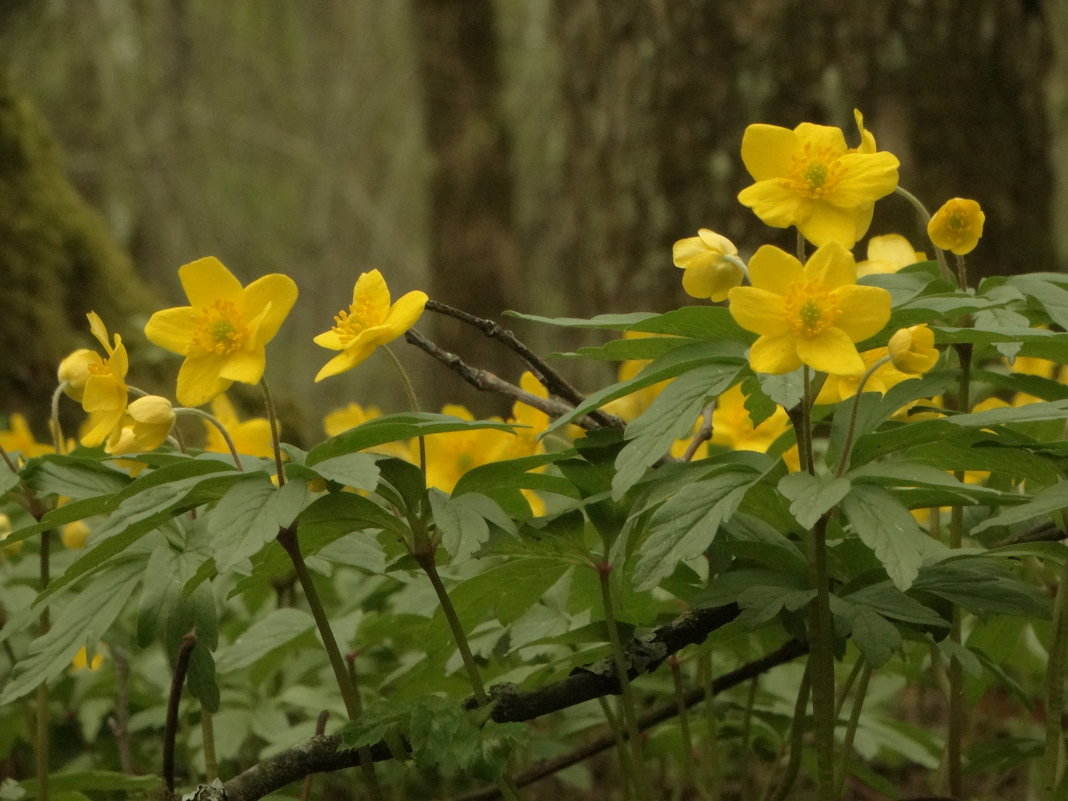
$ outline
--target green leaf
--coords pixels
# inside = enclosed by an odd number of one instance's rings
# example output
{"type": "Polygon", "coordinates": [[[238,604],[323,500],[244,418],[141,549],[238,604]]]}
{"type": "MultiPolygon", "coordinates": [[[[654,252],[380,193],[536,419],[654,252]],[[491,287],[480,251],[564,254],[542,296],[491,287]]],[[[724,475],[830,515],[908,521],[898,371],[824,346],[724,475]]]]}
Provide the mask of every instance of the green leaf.
{"type": "Polygon", "coordinates": [[[949,622],[938,615],[935,611],[897,589],[890,581],[885,580],[869,585],[840,596],[857,607],[866,607],[878,613],[882,616],[928,628],[949,628],[949,622]]]}
{"type": "Polygon", "coordinates": [[[801,401],[804,392],[803,367],[797,370],[783,374],[768,374],[758,373],[756,376],[762,391],[770,399],[787,410],[791,409],[801,401]]]}
{"type": "Polygon", "coordinates": [[[648,536],[640,544],[636,554],[637,560],[632,579],[636,590],[642,591],[653,588],[662,580],[673,573],[678,563],[699,555],[713,542],[721,525],[733,515],[746,492],[759,478],[759,474],[751,471],[729,471],[718,473],[706,479],[686,486],[653,513],[648,536]]]}
{"type": "Polygon", "coordinates": [[[1001,509],[999,512],[973,528],[972,533],[977,534],[992,527],[1013,525],[1019,523],[1032,521],[1037,518],[1048,516],[1055,512],[1060,512],[1068,506],[1068,481],[1062,481],[1040,491],[1029,501],[1016,506],[1001,509]]]}
{"type": "Polygon", "coordinates": [[[960,436],[960,430],[943,419],[936,419],[897,424],[889,424],[879,431],[862,435],[857,439],[852,452],[851,465],[855,467],[898,451],[921,445],[936,443],[940,444],[944,440],[960,436]]]}
{"type": "MultiPolygon", "coordinates": [[[[489,537],[490,531],[486,518],[482,512],[487,511],[497,519],[503,514],[493,501],[485,496],[477,494],[469,494],[451,498],[440,490],[430,489],[428,496],[435,523],[442,535],[442,544],[454,562],[465,560],[481,547],[489,537]]],[[[506,517],[507,522],[511,527],[511,519],[506,517]]]]}
{"type": "Polygon", "coordinates": [[[208,529],[212,536],[215,562],[219,572],[228,571],[235,565],[259,551],[266,544],[274,540],[280,529],[292,524],[308,497],[307,485],[302,481],[289,481],[280,488],[276,488],[265,473],[260,472],[234,483],[208,515],[208,529]]]}
{"type": "Polygon", "coordinates": [[[831,595],[831,613],[848,621],[853,641],[866,659],[876,668],[881,667],[902,647],[902,637],[897,628],[874,610],[853,604],[837,596],[831,595]]]}
{"type": "MultiPolygon", "coordinates": [[[[51,773],[48,777],[48,793],[66,793],[87,790],[122,792],[130,793],[156,790],[161,787],[160,777],[151,775],[135,776],[104,770],[91,770],[51,773]]],[[[20,783],[27,795],[14,798],[32,799],[37,797],[37,780],[27,779],[20,783]]]]}
{"type": "Polygon", "coordinates": [[[219,651],[217,662],[217,671],[224,674],[248,668],[262,658],[283,647],[315,628],[314,619],[306,612],[291,608],[278,608],[270,611],[247,628],[228,646],[219,651]]]}
{"type": "Polygon", "coordinates": [[[589,319],[566,317],[552,318],[506,310],[503,314],[506,316],[559,327],[610,330],[626,330],[641,322],[661,316],[655,313],[647,312],[638,312],[622,314],[607,314],[599,315],[589,319]]]}
{"type": "Polygon", "coordinates": [[[993,489],[960,481],[951,473],[917,461],[889,460],[864,465],[847,473],[847,477],[856,484],[870,484],[888,487],[922,487],[953,490],[957,502],[979,503],[983,502],[996,503],[1001,499],[1003,493],[993,489]]]}
{"type": "Polygon", "coordinates": [[[615,465],[617,471],[612,483],[613,496],[618,499],[641,478],[647,468],[668,453],[673,443],[691,432],[702,409],[708,401],[731,386],[737,378],[739,369],[737,365],[711,364],[695,368],[675,379],[659,394],[647,410],[628,425],[625,434],[628,441],[617,457],[615,465]]]}
{"type": "Polygon", "coordinates": [[[60,495],[75,499],[81,499],[117,493],[132,482],[127,475],[91,458],[71,455],[49,454],[28,461],[21,473],[26,484],[41,493],[60,495]]]}
{"type": "Polygon", "coordinates": [[[1056,401],[1034,403],[1018,407],[1005,407],[970,413],[950,416],[946,419],[954,425],[981,428],[996,425],[1051,420],[1062,420],[1068,416],[1068,399],[1056,401]]]}
{"type": "Polygon", "coordinates": [[[923,567],[912,588],[914,592],[928,592],[960,606],[978,615],[1002,614],[1043,619],[1050,617],[1049,599],[1032,586],[1012,577],[996,559],[985,556],[956,556],[923,567]]]}
{"type": "Polygon", "coordinates": [[[370,420],[324,441],[308,453],[306,464],[316,470],[317,465],[329,459],[351,453],[368,449],[391,442],[401,441],[437,433],[466,430],[489,429],[504,431],[514,431],[515,425],[486,421],[471,421],[448,415],[425,413],[410,413],[384,416],[370,420]]]}
{"type": "MultiPolygon", "coordinates": [[[[748,346],[754,339],[754,335],[739,326],[725,306],[685,306],[639,322],[631,327],[632,331],[651,333],[671,336],[710,340],[718,342],[733,342],[748,346]]],[[[742,351],[737,351],[739,356],[743,356],[742,351]]]]}
{"type": "Polygon", "coordinates": [[[886,570],[889,577],[900,590],[907,590],[915,580],[925,557],[939,554],[946,549],[921,530],[909,511],[886,490],[875,486],[854,485],[848,495],[843,499],[841,508],[858,536],[874,553],[886,570]]]}
{"type": "Polygon", "coordinates": [[[1039,304],[1046,312],[1052,321],[1063,328],[1068,328],[1068,290],[1064,285],[1064,276],[1046,277],[1041,274],[1010,276],[1007,280],[1007,284],[1019,290],[1039,304]]]}
{"type": "Polygon", "coordinates": [[[21,697],[34,689],[42,682],[50,681],[70,666],[71,660],[81,647],[99,640],[126,606],[127,599],[143,576],[144,558],[122,560],[112,564],[54,617],[50,630],[33,641],[24,657],[16,662],[9,681],[0,695],[0,706],[21,697]]]}
{"type": "Polygon", "coordinates": [[[598,346],[581,347],[573,354],[559,354],[563,356],[575,356],[592,359],[611,361],[637,360],[642,361],[654,359],[671,350],[688,344],[688,338],[664,336],[651,336],[640,338],[615,339],[598,346]]]}
{"type": "Polygon", "coordinates": [[[835,478],[824,476],[816,476],[803,472],[789,474],[781,479],[778,484],[778,489],[790,502],[790,511],[803,529],[809,529],[827,512],[836,506],[849,491],[851,486],[850,481],[844,478],[835,478]]]}
{"type": "Polygon", "coordinates": [[[369,454],[354,452],[324,459],[314,464],[314,471],[323,478],[360,490],[373,491],[378,483],[380,473],[375,461],[375,457],[369,454]]]}

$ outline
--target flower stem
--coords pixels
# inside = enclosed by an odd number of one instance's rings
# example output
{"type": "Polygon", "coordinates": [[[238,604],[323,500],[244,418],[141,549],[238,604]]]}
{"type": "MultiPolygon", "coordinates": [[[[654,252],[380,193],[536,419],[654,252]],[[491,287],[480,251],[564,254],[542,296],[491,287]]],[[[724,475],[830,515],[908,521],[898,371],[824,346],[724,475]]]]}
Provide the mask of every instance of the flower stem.
{"type": "Polygon", "coordinates": [[[179,704],[192,651],[197,643],[197,638],[194,630],[186,634],[181,641],[178,652],[169,695],[164,733],[162,764],[162,778],[167,789],[173,794],[174,788],[174,754],[178,723],[179,704]]]}
{"type": "Polygon", "coordinates": [[[848,467],[849,459],[855,436],[855,432],[861,395],[867,382],[877,369],[890,360],[890,356],[886,356],[874,363],[864,374],[859,382],[852,400],[850,419],[845,440],[839,458],[838,466],[835,474],[836,478],[841,477],[848,467]]]}
{"type": "MultiPolygon", "coordinates": [[[[397,371],[409,403],[411,411],[420,412],[420,405],[411,379],[400,360],[389,346],[382,346],[383,351],[388,355],[397,371]]],[[[425,475],[426,471],[426,452],[424,436],[419,435],[418,440],[420,469],[425,475]]]]}
{"type": "MultiPolygon", "coordinates": [[[[48,709],[49,701],[49,686],[43,680],[36,690],[36,716],[35,739],[36,775],[38,783],[37,798],[41,801],[48,801],[49,797],[48,785],[50,754],[49,719],[48,709]]],[[[39,584],[41,591],[45,590],[50,582],[50,565],[51,531],[44,531],[41,536],[39,560],[40,579],[39,584]]],[[[50,616],[49,611],[46,606],[39,618],[39,636],[44,636],[50,630],[50,616]]]]}
{"type": "Polygon", "coordinates": [[[799,689],[791,725],[790,754],[785,772],[773,795],[770,794],[771,784],[765,796],[772,801],[785,801],[789,796],[799,772],[803,748],[804,722],[811,689],[811,665],[805,669],[799,689]]]}
{"type": "Polygon", "coordinates": [[[872,672],[872,664],[862,657],[863,667],[859,680],[850,717],[842,746],[840,761],[836,782],[834,798],[841,798],[849,768],[855,736],[872,672]]]}
{"type": "Polygon", "coordinates": [[[267,416],[270,423],[278,486],[282,487],[285,483],[285,477],[283,469],[278,420],[274,403],[267,381],[264,377],[260,382],[264,397],[267,416]]]}
{"type": "Polygon", "coordinates": [[[280,529],[277,540],[289,556],[310,608],[329,660],[350,721],[359,717],[359,703],[353,686],[314,582],[301,553],[296,528],[292,526],[280,529]]]}
{"type": "Polygon", "coordinates": [[[809,671],[812,689],[812,702],[817,761],[817,774],[820,799],[833,799],[834,773],[835,686],[833,643],[833,623],[829,601],[829,574],[827,562],[826,529],[828,519],[826,515],[819,519],[811,531],[809,545],[809,562],[811,579],[816,591],[816,597],[810,611],[810,642],[809,671]]]}
{"type": "Polygon", "coordinates": [[[1043,801],[1055,801],[1062,763],[1064,698],[1064,677],[1068,639],[1068,559],[1062,565],[1054,606],[1052,637],[1046,674],[1045,725],[1045,745],[1042,765],[1043,801]]]}
{"type": "MultiPolygon", "coordinates": [[[[931,216],[927,209],[917,197],[907,190],[900,186],[895,189],[896,193],[908,201],[914,208],[917,212],[920,218],[922,227],[925,233],[931,216]]],[[[952,274],[948,265],[944,251],[932,242],[935,251],[936,257],[939,263],[943,278],[947,281],[952,281],[952,274]]]]}
{"type": "Polygon", "coordinates": [[[647,772],[634,699],[629,677],[629,672],[614,610],[610,579],[611,565],[604,561],[595,565],[598,574],[602,597],[603,611],[612,649],[615,669],[621,693],[621,706],[628,737],[633,763],[637,794],[640,799],[652,799],[651,788],[647,772]]]}
{"type": "Polygon", "coordinates": [[[186,407],[177,407],[172,410],[175,415],[182,414],[201,417],[213,425],[220,433],[227,445],[236,467],[240,472],[244,469],[241,463],[239,455],[234,442],[226,427],[213,415],[198,408],[186,407]]]}
{"type": "MultiPolygon", "coordinates": [[[[684,699],[684,691],[679,660],[676,656],[672,655],[667,660],[671,670],[675,697],[678,710],[678,718],[683,750],[681,761],[681,766],[683,790],[694,785],[693,765],[695,753],[689,722],[688,709],[684,699]]],[[[705,792],[699,793],[704,796],[705,792]]]]}
{"type": "MultiPolygon", "coordinates": [[[[359,749],[360,767],[367,785],[369,795],[373,801],[385,801],[377,776],[370,749],[367,745],[359,749]]],[[[349,680],[355,691],[355,701],[358,716],[363,714],[362,702],[359,694],[357,673],[355,664],[356,654],[350,653],[345,656],[348,667],[349,680]]]]}
{"type": "Polygon", "coordinates": [[[216,752],[213,719],[212,713],[202,707],[201,712],[201,725],[205,765],[205,771],[207,783],[220,776],[216,752]]]}

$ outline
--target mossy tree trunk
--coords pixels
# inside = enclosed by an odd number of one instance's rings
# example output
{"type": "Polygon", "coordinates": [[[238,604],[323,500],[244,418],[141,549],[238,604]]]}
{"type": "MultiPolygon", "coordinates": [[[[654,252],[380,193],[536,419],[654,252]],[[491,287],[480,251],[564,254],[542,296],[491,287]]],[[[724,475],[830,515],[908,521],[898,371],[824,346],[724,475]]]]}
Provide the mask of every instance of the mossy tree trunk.
{"type": "Polygon", "coordinates": [[[26,413],[39,437],[43,436],[58,363],[74,347],[96,345],[89,336],[86,312],[96,310],[112,330],[122,332],[136,353],[142,316],[152,308],[152,300],[138,278],[128,257],[114,242],[104,221],[73,188],[61,168],[59,154],[47,127],[32,106],[0,73],[0,273],[3,283],[3,322],[0,329],[0,411],[26,413]]]}

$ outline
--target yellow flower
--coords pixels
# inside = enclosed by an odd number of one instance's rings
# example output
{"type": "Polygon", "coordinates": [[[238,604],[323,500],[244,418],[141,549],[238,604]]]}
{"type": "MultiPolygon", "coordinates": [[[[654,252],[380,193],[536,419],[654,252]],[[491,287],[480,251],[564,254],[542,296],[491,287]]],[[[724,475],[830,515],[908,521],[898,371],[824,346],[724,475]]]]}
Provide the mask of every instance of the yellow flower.
{"type": "Polygon", "coordinates": [[[0,430],[0,447],[10,455],[19,454],[23,460],[54,452],[54,448],[50,445],[37,442],[25,417],[19,413],[11,413],[8,422],[9,428],[5,430],[0,430]]]}
{"type": "Polygon", "coordinates": [[[934,334],[926,324],[921,324],[898,330],[892,335],[888,343],[888,354],[895,368],[904,373],[916,375],[923,374],[932,368],[939,358],[939,352],[934,346],[934,334]]]}
{"type": "Polygon", "coordinates": [[[896,233],[870,237],[867,246],[867,260],[857,263],[857,271],[858,277],[880,273],[894,273],[902,268],[926,260],[925,253],[915,251],[906,238],[896,233]]]}
{"type": "Polygon", "coordinates": [[[127,403],[127,390],[125,379],[129,367],[127,353],[119,334],[114,334],[114,344],[109,343],[107,331],[100,317],[93,311],[87,315],[90,322],[90,329],[107,354],[106,360],[94,353],[86,359],[89,374],[84,385],[81,400],[83,408],[89,415],[81,441],[86,447],[95,447],[105,441],[122,423],[127,403]]]}
{"type": "Polygon", "coordinates": [[[15,542],[9,545],[3,545],[3,543],[12,532],[13,528],[9,515],[0,512],[0,554],[7,555],[17,555],[21,550],[23,545],[22,541],[15,542]]]}
{"type": "Polygon", "coordinates": [[[702,227],[696,236],[677,240],[673,246],[673,263],[684,270],[682,281],[684,290],[692,297],[702,299],[706,298],[716,302],[725,300],[730,289],[740,284],[744,275],[744,269],[737,255],[737,249],[729,239],[702,227]]]}
{"type": "Polygon", "coordinates": [[[760,335],[748,354],[751,366],[755,372],[779,374],[795,370],[804,364],[818,371],[842,375],[864,373],[864,364],[854,344],[880,331],[890,318],[891,296],[885,289],[857,285],[855,262],[849,251],[837,242],[830,242],[817,249],[803,267],[797,259],[776,247],[764,245],[755,253],[749,264],[751,286],[732,289],[729,294],[731,314],[741,327],[760,335]]]}
{"type": "MultiPolygon", "coordinates": [[[[745,398],[740,385],[735,385],[718,397],[712,416],[712,444],[722,446],[732,450],[744,450],[766,453],[768,449],[790,426],[789,417],[780,405],[770,417],[754,427],[749,413],[744,404],[745,398]]],[[[796,469],[799,463],[796,445],[784,454],[788,464],[796,469]]]]}
{"type": "Polygon", "coordinates": [[[408,292],[392,305],[388,286],[378,269],[359,275],[354,287],[352,303],[347,311],[342,310],[334,318],[334,328],[315,337],[314,342],[322,347],[341,352],[323,366],[315,378],[316,382],[349,370],[368,358],[376,348],[397,338],[413,326],[422,313],[428,298],[423,291],[408,292]]]}
{"type": "Polygon", "coordinates": [[[960,198],[953,198],[948,201],[931,217],[927,228],[929,237],[935,246],[952,252],[957,255],[965,255],[975,248],[982,234],[985,216],[979,205],[975,200],[960,198]]]}
{"type": "Polygon", "coordinates": [[[207,257],[182,266],[179,270],[180,280],[191,305],[167,309],[154,313],[144,329],[149,341],[185,357],[178,376],[176,397],[183,406],[201,406],[230,387],[234,381],[256,385],[262,377],[265,366],[265,345],[274,337],[296,300],[297,287],[290,277],[280,274],[265,275],[243,288],[235,276],[214,257],[207,257]]]}
{"type": "MultiPolygon", "coordinates": [[[[364,423],[382,416],[379,407],[372,405],[364,407],[356,403],[349,403],[347,406],[334,410],[324,417],[324,429],[328,436],[335,436],[364,423]]],[[[413,462],[417,461],[417,451],[411,442],[395,441],[381,444],[369,450],[374,453],[380,453],[413,462]]]]}
{"type": "Polygon", "coordinates": [[[117,455],[146,452],[156,449],[166,441],[174,424],[175,414],[169,400],[160,396],[149,395],[139,398],[128,405],[125,423],[109,440],[105,450],[110,454],[117,455]]]}
{"type": "MultiPolygon", "coordinates": [[[[866,371],[879,362],[884,362],[874,370],[865,383],[863,391],[884,394],[895,385],[914,377],[897,369],[892,362],[887,360],[888,354],[887,348],[877,348],[860,354],[866,371]]],[[[815,401],[816,405],[833,404],[850,398],[855,395],[859,386],[861,376],[856,374],[840,375],[829,375],[815,401]]]]}
{"type": "Polygon", "coordinates": [[[79,520],[63,525],[61,529],[61,541],[66,548],[73,550],[81,549],[85,547],[85,543],[91,531],[87,524],[83,521],[79,520]]]}
{"type": "Polygon", "coordinates": [[[83,348],[74,351],[62,360],[57,370],[57,378],[62,385],[65,381],[63,392],[76,401],[81,402],[86,384],[91,374],[92,366],[100,364],[102,360],[98,354],[91,350],[83,348]]]}
{"type": "Polygon", "coordinates": [[[763,222],[774,227],[796,226],[802,235],[817,246],[833,241],[850,248],[867,230],[871,221],[875,201],[894,191],[898,182],[898,159],[888,152],[875,152],[875,139],[864,129],[862,115],[854,112],[862,141],[858,149],[847,148],[842,129],[803,122],[793,130],[765,124],[749,125],[743,135],[742,156],[745,166],[756,182],[739,193],[738,201],[752,209],[763,222]]]}
{"type": "Polygon", "coordinates": [[[93,656],[91,662],[88,657],[88,653],[87,648],[83,646],[72,659],[72,663],[71,672],[78,672],[82,670],[98,671],[104,660],[103,654],[97,651],[93,656]]]}
{"type": "MultiPolygon", "coordinates": [[[[231,401],[225,395],[221,394],[212,400],[212,414],[224,427],[230,435],[239,454],[265,458],[271,458],[274,452],[270,424],[266,417],[256,417],[241,421],[231,401]]],[[[205,451],[229,454],[229,448],[218,429],[205,419],[206,442],[205,451]]]]}

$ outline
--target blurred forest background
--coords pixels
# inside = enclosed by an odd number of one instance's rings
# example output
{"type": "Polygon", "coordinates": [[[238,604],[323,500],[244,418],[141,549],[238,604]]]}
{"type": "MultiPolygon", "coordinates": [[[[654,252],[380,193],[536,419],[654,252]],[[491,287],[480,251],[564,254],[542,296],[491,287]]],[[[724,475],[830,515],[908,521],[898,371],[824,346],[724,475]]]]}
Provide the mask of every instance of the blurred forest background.
{"type": "MultiPolygon", "coordinates": [[[[302,295],[280,338],[269,346],[268,378],[289,409],[290,437],[314,438],[323,412],[354,399],[399,412],[405,405],[385,359],[377,355],[364,368],[313,386],[310,379],[329,355],[310,341],[349,300],[358,273],[378,266],[396,295],[415,288],[477,314],[498,319],[502,309],[568,316],[668,308],[687,302],[671,259],[671,243],[705,226],[730,236],[746,254],[766,242],[792,247],[791,234],[765,228],[734,198],[750,182],[738,156],[743,129],[757,120],[792,127],[803,120],[843,126],[853,138],[852,108],[861,108],[880,145],[902,159],[902,183],[933,208],[955,194],[978,198],[987,212],[986,237],[970,261],[981,271],[1063,270],[1068,260],[1068,111],[1068,1],[1057,0],[339,0],[0,0],[0,284],[5,318],[0,330],[0,410],[27,411],[41,433],[57,361],[71,347],[89,344],[84,314],[93,307],[132,344],[136,384],[154,358],[158,374],[173,376],[178,361],[145,347],[141,326],[150,310],[185,303],[175,273],[180,264],[214,253],[244,282],[268,272],[283,271],[296,279],[302,295]]],[[[504,412],[508,404],[470,392],[446,369],[402,342],[395,348],[418,378],[426,409],[455,398],[482,414],[504,412]]],[[[522,366],[497,344],[427,314],[417,327],[450,350],[515,382],[522,366]]],[[[871,233],[901,232],[923,250],[922,234],[902,200],[881,202],[871,233]]],[[[504,322],[539,350],[574,350],[575,336],[514,321],[504,322]]],[[[611,375],[607,367],[574,375],[588,389],[611,375]]]]}

